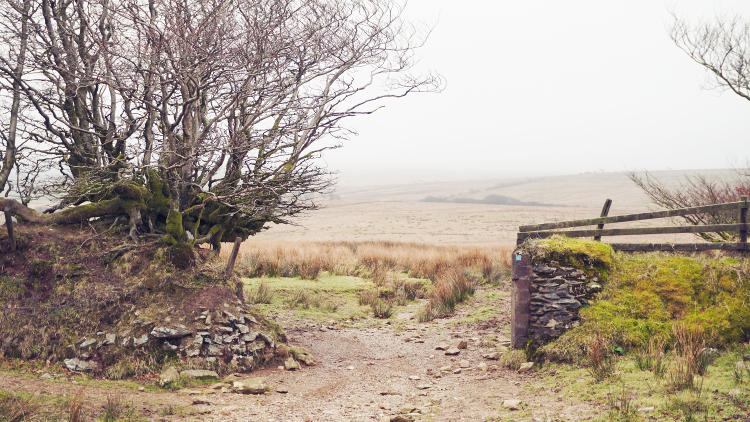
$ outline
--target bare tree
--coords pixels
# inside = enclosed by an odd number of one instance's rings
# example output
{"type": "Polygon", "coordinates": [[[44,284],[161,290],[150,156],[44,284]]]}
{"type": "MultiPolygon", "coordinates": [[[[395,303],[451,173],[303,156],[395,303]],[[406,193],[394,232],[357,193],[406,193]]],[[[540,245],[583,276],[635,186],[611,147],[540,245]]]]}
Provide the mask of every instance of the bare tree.
{"type": "Polygon", "coordinates": [[[333,183],[328,171],[318,165],[318,157],[351,133],[342,123],[350,117],[373,113],[385,98],[399,98],[414,92],[438,91],[443,83],[438,74],[411,75],[416,52],[430,32],[401,18],[402,6],[387,0],[25,0],[11,12],[28,16],[26,33],[9,16],[4,17],[6,54],[0,59],[0,82],[19,97],[19,130],[38,163],[47,163],[23,187],[28,191],[56,195],[60,200],[53,214],[39,214],[12,199],[0,199],[0,204],[26,220],[39,223],[79,223],[88,219],[128,216],[131,242],[138,243],[145,232],[174,247],[190,247],[209,242],[218,250],[222,242],[255,234],[268,222],[288,223],[291,216],[317,207],[310,194],[325,192],[333,183]],[[26,56],[10,51],[21,40],[27,40],[26,56]]]}
{"type": "MultiPolygon", "coordinates": [[[[642,189],[652,203],[667,209],[676,209],[738,201],[742,195],[750,195],[750,178],[748,178],[748,169],[735,169],[732,175],[723,177],[701,174],[685,175],[684,180],[671,184],[659,180],[648,172],[641,173],[629,171],[628,176],[638,187],[642,189]]],[[[700,214],[693,214],[680,217],[688,223],[694,225],[719,224],[734,224],[739,223],[739,213],[735,211],[723,211],[700,214]]],[[[695,234],[708,241],[735,241],[738,233],[724,232],[702,233],[695,234]]]]}
{"type": "Polygon", "coordinates": [[[738,15],[727,17],[718,17],[711,21],[702,21],[692,25],[672,12],[673,21],[669,31],[671,39],[694,61],[706,69],[709,76],[706,87],[723,91],[728,90],[750,101],[750,23],[738,15]]]}
{"type": "MultiPolygon", "coordinates": [[[[702,21],[692,25],[672,11],[673,20],[668,32],[674,43],[694,61],[705,68],[708,76],[706,84],[706,88],[721,91],[728,90],[750,101],[750,23],[737,15],[729,17],[718,17],[711,21],[702,21]]],[[[684,180],[672,185],[660,181],[648,172],[641,174],[631,171],[628,176],[638,187],[642,189],[654,204],[669,209],[692,207],[740,200],[740,196],[750,194],[750,164],[740,168],[735,168],[732,176],[724,177],[709,176],[698,174],[686,175],[684,180]]],[[[683,218],[690,224],[730,224],[739,222],[738,212],[716,212],[718,213],[688,215],[683,218]]],[[[735,233],[719,232],[696,234],[708,241],[731,241],[736,239],[735,233]]]]}

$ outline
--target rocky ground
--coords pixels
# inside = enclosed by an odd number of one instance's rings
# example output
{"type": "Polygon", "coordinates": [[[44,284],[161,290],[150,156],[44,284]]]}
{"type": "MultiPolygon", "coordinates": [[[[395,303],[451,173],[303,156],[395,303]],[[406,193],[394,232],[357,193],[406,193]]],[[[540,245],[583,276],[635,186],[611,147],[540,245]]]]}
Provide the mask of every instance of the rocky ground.
{"type": "MultiPolygon", "coordinates": [[[[109,397],[115,397],[141,419],[170,421],[183,420],[245,421],[429,421],[548,421],[569,421],[587,419],[602,411],[589,403],[560,395],[560,389],[545,372],[529,371],[521,372],[499,367],[498,361],[485,357],[507,342],[510,299],[505,295],[495,301],[500,311],[490,319],[471,320],[471,311],[483,303],[481,299],[459,309],[453,316],[428,323],[419,323],[412,319],[412,314],[400,314],[389,320],[372,320],[355,327],[302,319],[289,311],[275,316],[276,321],[286,330],[290,345],[304,347],[313,354],[316,364],[295,370],[274,367],[239,376],[240,381],[246,378],[262,378],[269,391],[264,394],[238,394],[231,391],[232,379],[219,383],[171,391],[159,391],[147,384],[145,389],[136,383],[98,383],[90,380],[84,389],[90,413],[100,412],[109,397]]],[[[52,396],[72,396],[86,383],[82,378],[60,377],[56,380],[45,380],[38,370],[34,377],[8,373],[0,375],[0,384],[8,391],[22,390],[52,396]]],[[[474,297],[482,299],[484,292],[480,291],[474,297]]]]}

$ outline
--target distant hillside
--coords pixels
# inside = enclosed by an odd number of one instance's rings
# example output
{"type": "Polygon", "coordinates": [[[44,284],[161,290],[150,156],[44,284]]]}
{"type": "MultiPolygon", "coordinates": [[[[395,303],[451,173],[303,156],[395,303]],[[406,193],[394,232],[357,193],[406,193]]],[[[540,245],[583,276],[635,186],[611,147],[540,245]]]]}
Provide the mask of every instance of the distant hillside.
{"type": "Polygon", "coordinates": [[[529,202],[523,201],[507,196],[492,194],[482,199],[466,198],[467,197],[452,198],[428,196],[420,200],[420,202],[456,203],[478,204],[495,205],[505,205],[528,206],[553,206],[555,205],[536,202],[529,202]]]}
{"type": "MultiPolygon", "coordinates": [[[[592,207],[601,209],[603,203],[608,198],[613,200],[611,213],[618,213],[622,210],[635,211],[648,211],[654,206],[643,193],[628,177],[624,172],[601,173],[481,180],[469,180],[446,182],[431,182],[391,185],[345,186],[337,187],[335,195],[343,201],[367,201],[428,202],[427,197],[444,198],[446,203],[455,202],[481,204],[487,204],[485,195],[492,194],[512,198],[527,204],[537,203],[571,207],[592,207]],[[465,198],[476,202],[455,201],[451,198],[465,198]]],[[[731,174],[731,170],[706,170],[656,171],[651,174],[668,184],[677,183],[684,179],[685,174],[693,174],[697,173],[708,176],[724,177],[731,174]]]]}

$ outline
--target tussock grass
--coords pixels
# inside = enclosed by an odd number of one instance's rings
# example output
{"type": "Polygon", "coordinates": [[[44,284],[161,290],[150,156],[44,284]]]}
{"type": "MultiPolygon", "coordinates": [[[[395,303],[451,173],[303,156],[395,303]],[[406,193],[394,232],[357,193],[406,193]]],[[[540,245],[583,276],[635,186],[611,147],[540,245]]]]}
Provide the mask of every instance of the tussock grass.
{"type": "MultiPolygon", "coordinates": [[[[303,279],[314,279],[324,270],[333,275],[343,275],[360,276],[379,281],[387,281],[390,273],[406,273],[411,277],[433,280],[450,268],[461,268],[474,273],[485,282],[496,282],[503,276],[508,275],[511,268],[512,247],[490,246],[438,245],[430,244],[390,242],[309,242],[251,241],[243,242],[237,259],[248,277],[299,277],[303,279]]],[[[221,256],[227,259],[232,248],[222,248],[221,256]]]]}
{"type": "Polygon", "coordinates": [[[615,374],[617,361],[615,352],[612,349],[612,342],[608,339],[598,334],[590,335],[589,342],[586,349],[586,354],[588,363],[587,368],[589,372],[598,383],[615,374]]]}
{"type": "Polygon", "coordinates": [[[245,294],[248,300],[253,303],[258,304],[271,304],[276,295],[272,288],[263,280],[262,280],[256,289],[248,291],[246,288],[245,294]]]}
{"type": "MultiPolygon", "coordinates": [[[[240,248],[239,271],[248,277],[259,278],[298,277],[304,280],[317,280],[323,272],[339,276],[355,276],[372,280],[377,289],[359,292],[359,305],[370,305],[378,318],[388,318],[394,313],[394,306],[401,306],[418,298],[428,299],[428,303],[419,316],[420,321],[427,321],[453,312],[457,304],[464,301],[473,294],[476,284],[481,283],[497,284],[501,278],[510,274],[512,249],[507,247],[452,246],[411,243],[387,242],[313,242],[247,241],[240,248]]],[[[289,303],[307,309],[314,299],[310,292],[294,291],[289,303]]],[[[222,248],[222,256],[228,258],[230,248],[222,248]]],[[[266,303],[255,300],[257,293],[250,291],[249,295],[257,303],[266,303]]]]}

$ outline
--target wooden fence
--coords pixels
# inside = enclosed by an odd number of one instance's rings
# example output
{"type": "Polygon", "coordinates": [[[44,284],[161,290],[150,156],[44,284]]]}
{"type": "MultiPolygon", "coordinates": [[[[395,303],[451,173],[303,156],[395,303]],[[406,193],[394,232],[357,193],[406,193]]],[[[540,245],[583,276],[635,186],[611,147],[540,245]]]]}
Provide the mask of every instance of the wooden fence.
{"type": "Polygon", "coordinates": [[[533,225],[520,226],[517,238],[518,245],[528,238],[545,238],[557,234],[562,234],[569,237],[592,237],[596,240],[601,240],[602,236],[643,235],[654,234],[702,233],[715,232],[739,232],[739,242],[670,243],[611,243],[612,248],[616,250],[631,251],[689,251],[712,250],[750,250],[747,241],[748,226],[747,221],[747,214],[750,203],[747,196],[741,196],[741,201],[663,211],[615,216],[607,216],[612,201],[607,198],[600,218],[555,222],[533,225]],[[711,213],[732,210],[739,210],[740,224],[723,224],[655,227],[633,228],[603,228],[607,224],[683,216],[693,214],[711,213]],[[581,229],[562,231],[560,229],[574,228],[595,225],[597,229],[581,229]]]}

